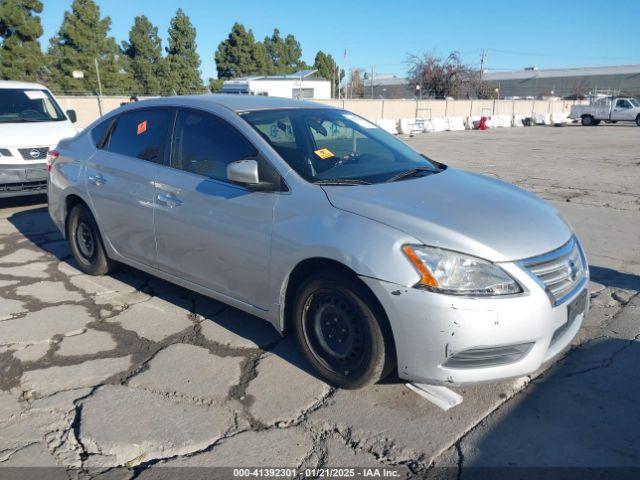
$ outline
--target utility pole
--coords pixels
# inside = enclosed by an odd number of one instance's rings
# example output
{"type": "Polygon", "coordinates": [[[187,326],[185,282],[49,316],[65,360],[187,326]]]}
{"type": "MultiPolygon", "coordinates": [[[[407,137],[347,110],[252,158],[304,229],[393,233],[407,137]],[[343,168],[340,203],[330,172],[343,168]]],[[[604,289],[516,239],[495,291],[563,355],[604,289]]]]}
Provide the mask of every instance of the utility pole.
{"type": "Polygon", "coordinates": [[[349,78],[348,57],[348,52],[346,48],[345,47],[344,56],[344,68],[346,80],[345,91],[345,99],[347,99],[348,101],[349,95],[349,78]]]}
{"type": "Polygon", "coordinates": [[[371,66],[371,75],[370,79],[371,85],[371,97],[373,100],[374,94],[374,66],[371,66]]]}
{"type": "Polygon", "coordinates": [[[103,115],[102,106],[102,87],[101,82],[97,57],[94,57],[94,61],[96,72],[98,87],[98,101],[99,113],[101,117],[103,115]]]}
{"type": "Polygon", "coordinates": [[[484,70],[484,66],[487,59],[487,53],[485,49],[483,49],[481,53],[480,72],[480,83],[482,83],[483,74],[484,70]]]}

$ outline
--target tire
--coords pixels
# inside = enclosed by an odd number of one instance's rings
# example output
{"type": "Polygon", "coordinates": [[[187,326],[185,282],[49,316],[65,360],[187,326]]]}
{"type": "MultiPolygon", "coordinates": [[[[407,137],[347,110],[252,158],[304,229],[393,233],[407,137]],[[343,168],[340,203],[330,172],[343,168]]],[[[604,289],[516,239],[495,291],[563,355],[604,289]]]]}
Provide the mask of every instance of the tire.
{"type": "Polygon", "coordinates": [[[323,270],[313,274],[304,280],[297,291],[292,309],[295,335],[299,345],[305,356],[323,379],[334,386],[349,389],[356,389],[379,382],[389,374],[395,366],[395,353],[391,331],[386,315],[373,295],[359,280],[334,270],[323,270]]]}
{"type": "Polygon", "coordinates": [[[640,127],[640,115],[638,115],[635,120],[636,125],[640,127]]]}
{"type": "Polygon", "coordinates": [[[73,207],[70,212],[67,219],[67,238],[70,244],[71,250],[74,257],[80,268],[84,273],[97,276],[106,274],[113,270],[114,263],[107,257],[99,230],[92,214],[85,205],[80,204],[73,207]]]}
{"type": "Polygon", "coordinates": [[[581,122],[583,126],[592,126],[594,123],[594,118],[590,115],[585,115],[581,117],[581,122]]]}
{"type": "Polygon", "coordinates": [[[593,120],[592,125],[595,126],[599,125],[602,122],[599,120],[593,120]]]}

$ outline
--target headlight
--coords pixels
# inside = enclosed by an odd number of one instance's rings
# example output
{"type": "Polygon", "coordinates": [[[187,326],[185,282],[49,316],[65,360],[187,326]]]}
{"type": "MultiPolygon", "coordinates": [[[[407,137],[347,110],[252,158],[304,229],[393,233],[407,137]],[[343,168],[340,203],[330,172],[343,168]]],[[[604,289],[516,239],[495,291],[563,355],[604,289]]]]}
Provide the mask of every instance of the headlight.
{"type": "Polygon", "coordinates": [[[416,286],[443,293],[456,295],[479,296],[488,296],[514,294],[522,292],[521,286],[501,268],[489,261],[455,252],[436,248],[423,246],[405,245],[402,250],[422,277],[416,286]]]}

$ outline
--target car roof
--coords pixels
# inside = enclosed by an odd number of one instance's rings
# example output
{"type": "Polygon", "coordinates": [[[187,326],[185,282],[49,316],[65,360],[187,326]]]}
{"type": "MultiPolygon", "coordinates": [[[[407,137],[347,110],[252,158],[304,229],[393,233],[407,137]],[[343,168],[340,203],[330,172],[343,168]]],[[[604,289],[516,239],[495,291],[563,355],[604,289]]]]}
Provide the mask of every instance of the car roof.
{"type": "Polygon", "coordinates": [[[217,105],[225,107],[235,112],[239,112],[259,110],[284,109],[291,108],[334,108],[320,103],[294,99],[278,97],[259,96],[242,94],[205,94],[203,95],[196,95],[178,96],[158,98],[136,102],[137,104],[154,105],[171,105],[175,106],[177,104],[185,106],[202,107],[217,105]]]}
{"type": "Polygon", "coordinates": [[[27,82],[12,81],[0,80],[0,89],[36,89],[45,90],[48,88],[40,84],[27,82]]]}

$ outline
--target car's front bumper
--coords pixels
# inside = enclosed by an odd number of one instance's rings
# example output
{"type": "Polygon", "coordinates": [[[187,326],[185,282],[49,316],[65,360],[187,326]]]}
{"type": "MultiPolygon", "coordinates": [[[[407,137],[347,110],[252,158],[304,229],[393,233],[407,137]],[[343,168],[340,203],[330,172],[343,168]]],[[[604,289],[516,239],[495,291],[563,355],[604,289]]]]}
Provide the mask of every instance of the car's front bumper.
{"type": "Polygon", "coordinates": [[[0,164],[0,197],[8,197],[24,195],[42,194],[46,194],[47,190],[47,167],[46,162],[40,162],[38,163],[10,164],[0,164]]]}
{"type": "Polygon", "coordinates": [[[523,294],[500,298],[467,298],[440,294],[414,288],[409,288],[366,277],[361,277],[381,302],[389,318],[394,336],[400,377],[415,382],[457,385],[493,381],[526,375],[538,369],[541,365],[564,349],[574,337],[581,325],[588,306],[588,292],[584,293],[588,286],[588,271],[576,289],[561,305],[553,306],[547,294],[533,278],[514,263],[502,266],[526,288],[523,294]],[[471,358],[478,352],[493,352],[497,357],[506,350],[498,347],[508,347],[506,351],[517,352],[519,348],[523,353],[514,360],[495,365],[480,362],[476,366],[472,361],[463,366],[451,367],[452,359],[471,358]],[[587,296],[585,311],[566,327],[568,316],[568,306],[581,294],[587,296]]]}

